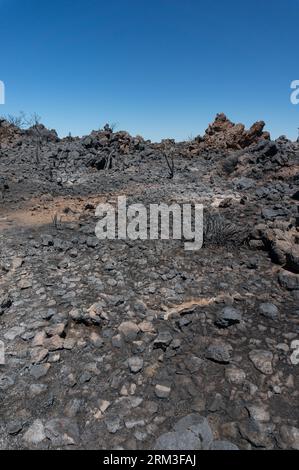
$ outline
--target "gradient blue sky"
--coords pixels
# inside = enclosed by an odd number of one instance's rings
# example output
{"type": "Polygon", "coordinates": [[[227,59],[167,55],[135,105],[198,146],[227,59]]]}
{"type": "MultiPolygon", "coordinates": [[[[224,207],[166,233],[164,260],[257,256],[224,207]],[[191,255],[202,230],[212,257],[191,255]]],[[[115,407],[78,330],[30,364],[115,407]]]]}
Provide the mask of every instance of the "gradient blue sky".
{"type": "Polygon", "coordinates": [[[179,140],[202,133],[217,112],[224,112],[234,121],[251,125],[255,120],[264,119],[274,138],[284,133],[295,140],[299,123],[299,105],[295,106],[290,103],[290,82],[299,78],[299,0],[150,0],[54,0],[50,2],[37,0],[0,0],[0,79],[6,84],[6,104],[0,106],[0,114],[17,113],[22,110],[28,113],[37,112],[47,126],[56,128],[60,135],[82,135],[100,127],[106,122],[118,122],[118,128],[156,140],[171,136],[179,140]]]}

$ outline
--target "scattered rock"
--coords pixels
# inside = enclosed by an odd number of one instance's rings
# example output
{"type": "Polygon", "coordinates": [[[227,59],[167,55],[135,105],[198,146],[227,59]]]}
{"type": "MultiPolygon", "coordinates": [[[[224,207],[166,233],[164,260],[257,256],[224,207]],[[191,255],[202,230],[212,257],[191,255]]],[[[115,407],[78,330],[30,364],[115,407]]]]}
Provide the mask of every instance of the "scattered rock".
{"type": "Polygon", "coordinates": [[[56,418],[49,421],[45,424],[45,432],[46,436],[51,442],[54,447],[68,446],[78,444],[80,438],[79,429],[76,421],[72,420],[68,418],[56,418]]]}
{"type": "Polygon", "coordinates": [[[246,374],[243,370],[238,368],[235,366],[230,366],[225,369],[225,374],[226,378],[230,383],[239,385],[245,382],[246,378],[246,374]]]}
{"type": "Polygon", "coordinates": [[[163,398],[168,398],[171,392],[171,388],[163,385],[157,384],[155,387],[155,393],[158,398],[160,398],[165,399],[163,398]]]}
{"type": "Polygon", "coordinates": [[[284,443],[285,448],[288,449],[299,450],[299,429],[293,426],[282,425],[280,429],[280,434],[282,439],[284,443]]]}
{"type": "Polygon", "coordinates": [[[230,362],[231,358],[231,354],[232,348],[230,345],[223,343],[218,342],[212,344],[207,348],[206,352],[205,357],[210,360],[221,364],[227,364],[230,362]]]}
{"type": "Polygon", "coordinates": [[[130,342],[135,340],[139,331],[139,327],[134,323],[129,321],[121,323],[121,324],[118,328],[119,331],[123,336],[125,340],[125,341],[130,342]]]}
{"type": "Polygon", "coordinates": [[[154,348],[160,348],[164,350],[169,346],[172,340],[172,336],[169,331],[162,331],[161,333],[160,331],[157,337],[154,341],[154,348]]]}
{"type": "Polygon", "coordinates": [[[134,356],[128,359],[128,365],[130,369],[131,372],[136,373],[140,371],[143,367],[143,359],[140,357],[134,356]]]}
{"type": "Polygon", "coordinates": [[[242,316],[240,311],[234,308],[230,307],[225,307],[217,316],[215,323],[218,327],[225,328],[237,323],[240,323],[242,316]]]}
{"type": "Polygon", "coordinates": [[[299,274],[295,274],[290,272],[284,271],[283,271],[279,273],[278,277],[280,285],[284,288],[288,290],[299,290],[299,274]]]}
{"type": "Polygon", "coordinates": [[[273,354],[269,351],[265,350],[253,350],[249,353],[249,357],[252,362],[257,370],[266,375],[269,375],[273,373],[272,362],[273,358],[273,354]]]}
{"type": "Polygon", "coordinates": [[[260,406],[252,405],[246,407],[248,411],[250,417],[256,421],[261,422],[266,422],[270,421],[270,415],[268,411],[266,410],[264,406],[260,406]]]}
{"type": "Polygon", "coordinates": [[[161,435],[156,441],[154,445],[154,450],[175,450],[179,451],[186,450],[201,450],[201,442],[199,438],[192,432],[187,430],[182,430],[184,431],[170,432],[161,435]]]}
{"type": "Polygon", "coordinates": [[[203,449],[208,449],[213,439],[213,434],[210,426],[206,418],[203,417],[196,413],[186,416],[178,421],[173,428],[177,431],[189,430],[198,437],[201,441],[203,449]]]}
{"type": "Polygon", "coordinates": [[[278,309],[274,304],[270,303],[263,303],[259,305],[259,311],[261,315],[267,318],[274,319],[276,319],[277,318],[279,314],[279,310],[278,309]]]}
{"type": "Polygon", "coordinates": [[[239,450],[238,446],[228,441],[222,440],[217,440],[212,442],[209,448],[209,450],[239,450]]]}
{"type": "Polygon", "coordinates": [[[47,363],[43,364],[39,364],[33,365],[30,369],[30,373],[34,378],[38,380],[47,375],[48,372],[51,366],[51,364],[47,363]]]}
{"type": "Polygon", "coordinates": [[[34,445],[38,444],[43,441],[46,437],[44,426],[41,420],[37,418],[32,424],[25,433],[23,437],[24,441],[28,444],[32,444],[34,445]]]}

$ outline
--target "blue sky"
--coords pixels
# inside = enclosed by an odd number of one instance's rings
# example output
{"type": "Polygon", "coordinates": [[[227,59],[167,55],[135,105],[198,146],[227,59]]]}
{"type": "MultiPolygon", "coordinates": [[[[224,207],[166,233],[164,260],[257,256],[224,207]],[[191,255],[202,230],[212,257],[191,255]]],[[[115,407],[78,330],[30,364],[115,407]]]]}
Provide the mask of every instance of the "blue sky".
{"type": "Polygon", "coordinates": [[[298,136],[299,118],[299,105],[295,106],[290,103],[290,82],[299,78],[299,0],[216,0],[212,1],[190,0],[54,0],[50,2],[37,0],[0,0],[0,78],[6,85],[6,105],[0,105],[0,114],[16,114],[21,110],[30,113],[37,112],[47,126],[57,129],[60,135],[84,135],[108,122],[116,122],[119,128],[157,141],[168,136],[180,140],[203,133],[217,112],[224,112],[234,121],[250,125],[256,120],[264,119],[274,138],[283,133],[294,139],[298,136]]]}

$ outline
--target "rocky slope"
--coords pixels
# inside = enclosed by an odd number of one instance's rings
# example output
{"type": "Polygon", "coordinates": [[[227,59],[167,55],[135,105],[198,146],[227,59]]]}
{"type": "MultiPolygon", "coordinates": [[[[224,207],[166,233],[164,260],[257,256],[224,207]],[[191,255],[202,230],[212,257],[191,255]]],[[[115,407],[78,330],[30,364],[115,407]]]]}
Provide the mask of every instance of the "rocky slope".
{"type": "Polygon", "coordinates": [[[204,135],[190,142],[164,141],[158,144],[121,132],[113,132],[108,126],[85,137],[59,139],[56,133],[39,125],[25,131],[0,120],[0,190],[2,194],[0,220],[0,338],[5,348],[5,363],[0,366],[0,448],[173,449],[236,449],[299,449],[298,406],[299,292],[298,215],[299,145],[282,137],[274,142],[263,130],[264,123],[256,123],[248,130],[232,123],[221,113],[204,135]],[[203,203],[211,221],[205,231],[204,247],[196,252],[186,252],[182,241],[99,241],[95,236],[95,208],[99,202],[115,202],[118,195],[127,195],[128,203],[193,202],[203,203]]]}

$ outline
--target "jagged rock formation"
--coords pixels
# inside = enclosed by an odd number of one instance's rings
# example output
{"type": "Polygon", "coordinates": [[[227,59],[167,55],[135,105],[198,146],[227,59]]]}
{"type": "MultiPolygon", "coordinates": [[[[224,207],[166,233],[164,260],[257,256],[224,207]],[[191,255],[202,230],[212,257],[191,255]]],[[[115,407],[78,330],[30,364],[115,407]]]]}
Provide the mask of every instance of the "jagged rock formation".
{"type": "Polygon", "coordinates": [[[249,130],[246,130],[244,124],[234,124],[227,118],[225,114],[221,113],[216,116],[214,123],[210,124],[203,139],[204,144],[209,147],[238,149],[247,147],[264,139],[270,139],[270,134],[263,131],[265,125],[265,121],[259,121],[253,124],[249,130]]]}
{"type": "Polygon", "coordinates": [[[253,124],[249,130],[246,130],[244,124],[235,124],[228,119],[224,113],[221,113],[216,116],[215,121],[208,126],[203,137],[200,136],[196,137],[194,141],[190,143],[190,153],[197,154],[200,150],[207,149],[219,149],[223,150],[230,149],[237,150],[246,148],[261,141],[270,139],[270,133],[263,131],[265,124],[263,121],[259,121],[253,124]]]}
{"type": "Polygon", "coordinates": [[[215,121],[209,125],[203,138],[204,145],[209,147],[238,149],[245,148],[264,139],[270,139],[270,134],[263,131],[265,125],[265,121],[259,121],[253,124],[249,130],[246,130],[244,124],[234,124],[227,118],[225,114],[222,113],[217,115],[215,121]]]}

